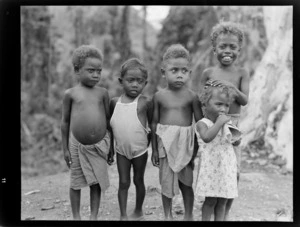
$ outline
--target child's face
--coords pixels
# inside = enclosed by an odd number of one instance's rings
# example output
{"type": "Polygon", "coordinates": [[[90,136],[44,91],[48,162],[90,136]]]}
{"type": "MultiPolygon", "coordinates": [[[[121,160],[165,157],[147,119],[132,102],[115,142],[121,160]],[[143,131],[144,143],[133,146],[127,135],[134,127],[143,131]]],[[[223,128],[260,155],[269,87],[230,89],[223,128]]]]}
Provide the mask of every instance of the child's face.
{"type": "Polygon", "coordinates": [[[130,97],[134,98],[138,96],[142,91],[143,90],[147,83],[147,81],[144,74],[143,73],[140,69],[129,69],[122,78],[119,78],[119,81],[123,87],[125,94],[130,97]]]}
{"type": "Polygon", "coordinates": [[[229,33],[227,34],[222,33],[217,37],[216,42],[216,46],[214,51],[216,55],[218,60],[222,65],[227,66],[231,65],[237,58],[240,52],[240,47],[237,35],[231,34],[229,33]]]}
{"type": "Polygon", "coordinates": [[[230,100],[227,94],[226,94],[222,92],[217,88],[212,91],[212,95],[210,99],[208,101],[205,107],[206,115],[214,122],[220,114],[227,114],[229,110],[230,104],[230,100]]]}
{"type": "Polygon", "coordinates": [[[174,58],[168,60],[164,69],[161,69],[162,74],[166,79],[169,87],[176,88],[180,88],[184,86],[189,79],[190,77],[191,71],[190,69],[188,60],[184,58],[174,58]]]}
{"type": "Polygon", "coordinates": [[[86,59],[83,66],[78,70],[75,72],[79,77],[79,79],[80,83],[84,85],[89,87],[93,87],[100,81],[102,68],[102,62],[100,59],[96,58],[86,58],[86,59]]]}

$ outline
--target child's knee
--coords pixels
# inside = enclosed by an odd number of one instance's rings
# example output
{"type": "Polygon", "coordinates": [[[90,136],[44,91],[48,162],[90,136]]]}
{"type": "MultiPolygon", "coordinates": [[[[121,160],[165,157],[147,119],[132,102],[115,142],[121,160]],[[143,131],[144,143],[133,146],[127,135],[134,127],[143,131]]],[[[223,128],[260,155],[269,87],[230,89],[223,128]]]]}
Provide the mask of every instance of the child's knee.
{"type": "Polygon", "coordinates": [[[134,180],[133,180],[135,185],[137,186],[145,184],[144,183],[144,182],[143,178],[134,178],[134,180]]]}
{"type": "Polygon", "coordinates": [[[217,203],[219,204],[217,205],[224,206],[225,206],[228,200],[229,199],[222,198],[218,198],[217,203]]]}
{"type": "Polygon", "coordinates": [[[119,189],[124,190],[128,190],[130,186],[130,180],[128,181],[129,180],[124,181],[126,180],[122,181],[120,181],[119,184],[119,189]]]}
{"type": "Polygon", "coordinates": [[[211,197],[206,197],[205,200],[205,204],[209,206],[214,207],[215,206],[217,202],[217,198],[211,197]]]}

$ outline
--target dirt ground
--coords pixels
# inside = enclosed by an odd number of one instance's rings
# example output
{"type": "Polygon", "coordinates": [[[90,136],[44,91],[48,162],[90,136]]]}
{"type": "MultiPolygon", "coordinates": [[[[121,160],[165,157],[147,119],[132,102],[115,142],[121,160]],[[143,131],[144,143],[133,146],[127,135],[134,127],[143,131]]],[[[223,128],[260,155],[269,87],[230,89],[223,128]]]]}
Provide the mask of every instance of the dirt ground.
{"type": "MultiPolygon", "coordinates": [[[[239,186],[239,197],[235,199],[231,211],[231,221],[293,221],[293,177],[291,173],[285,175],[247,168],[242,165],[242,169],[239,186]]],[[[69,173],[65,172],[60,174],[43,177],[36,177],[22,180],[21,220],[72,220],[71,208],[69,198],[69,173]]],[[[145,182],[147,191],[143,207],[145,220],[148,221],[163,221],[163,214],[158,175],[158,169],[151,164],[149,156],[145,174],[145,182]]],[[[102,195],[98,218],[98,220],[119,220],[120,215],[117,196],[118,184],[118,174],[115,162],[109,169],[109,176],[111,185],[107,191],[102,195]]],[[[81,194],[81,212],[82,220],[89,220],[89,188],[83,188],[81,194]]],[[[173,212],[174,220],[178,221],[183,220],[183,212],[184,212],[181,195],[174,197],[173,204],[173,212]]],[[[135,188],[132,181],[128,197],[127,212],[130,216],[135,204],[135,188]]],[[[194,221],[201,221],[201,209],[204,198],[196,198],[194,206],[194,221]]]]}

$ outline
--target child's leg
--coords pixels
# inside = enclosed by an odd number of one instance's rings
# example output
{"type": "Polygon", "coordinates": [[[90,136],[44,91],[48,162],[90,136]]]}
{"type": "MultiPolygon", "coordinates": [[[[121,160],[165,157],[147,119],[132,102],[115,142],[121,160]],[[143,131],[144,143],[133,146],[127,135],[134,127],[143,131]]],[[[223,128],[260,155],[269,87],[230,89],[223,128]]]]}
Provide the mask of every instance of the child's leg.
{"type": "Polygon", "coordinates": [[[117,165],[119,176],[119,183],[118,198],[119,202],[120,212],[121,217],[120,218],[121,220],[125,220],[127,219],[127,215],[126,210],[127,204],[128,190],[130,186],[130,174],[131,162],[126,157],[121,155],[117,153],[117,165]]]}
{"type": "Polygon", "coordinates": [[[205,200],[202,207],[202,221],[210,221],[211,217],[212,213],[213,214],[215,206],[217,202],[217,198],[215,197],[205,197],[205,200]]]}
{"type": "Polygon", "coordinates": [[[97,217],[99,209],[101,194],[101,189],[99,184],[95,184],[90,186],[90,207],[91,209],[90,220],[97,220],[97,217]]]}
{"type": "Polygon", "coordinates": [[[225,210],[226,204],[228,199],[224,198],[218,198],[217,201],[216,208],[215,206],[214,220],[217,221],[224,221],[225,214],[225,210]]]}
{"type": "Polygon", "coordinates": [[[74,221],[75,220],[81,220],[80,213],[80,204],[81,192],[80,188],[79,190],[75,190],[71,188],[70,189],[70,199],[72,211],[74,221]]]}
{"type": "MultiPolygon", "coordinates": [[[[236,156],[237,160],[237,183],[239,183],[240,171],[241,159],[241,155],[240,151],[241,153],[239,146],[233,146],[236,156]]],[[[226,204],[225,211],[225,216],[224,220],[227,221],[229,220],[229,212],[233,203],[233,200],[235,199],[228,199],[226,204]]]]}
{"type": "Polygon", "coordinates": [[[186,185],[185,185],[179,181],[179,187],[182,193],[184,205],[185,211],[184,220],[193,220],[193,211],[194,199],[194,195],[193,188],[186,185]]]}
{"type": "Polygon", "coordinates": [[[136,206],[134,212],[132,216],[134,218],[139,217],[143,215],[142,206],[144,201],[145,195],[146,189],[145,191],[144,176],[145,170],[147,162],[148,154],[148,152],[146,152],[146,153],[136,158],[132,159],[133,169],[134,173],[134,177],[133,179],[136,189],[136,206]]]}
{"type": "Polygon", "coordinates": [[[166,220],[171,219],[173,219],[172,212],[172,198],[169,198],[162,194],[162,200],[163,206],[165,217],[166,220]]]}

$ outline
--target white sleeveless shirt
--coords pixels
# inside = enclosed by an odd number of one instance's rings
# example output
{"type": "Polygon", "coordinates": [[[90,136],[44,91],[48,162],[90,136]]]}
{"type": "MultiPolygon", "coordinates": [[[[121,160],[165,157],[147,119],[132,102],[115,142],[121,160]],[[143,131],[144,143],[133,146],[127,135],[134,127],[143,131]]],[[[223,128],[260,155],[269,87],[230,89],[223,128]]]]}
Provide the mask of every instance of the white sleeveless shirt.
{"type": "Polygon", "coordinates": [[[135,98],[134,102],[128,103],[121,103],[122,95],[118,100],[115,107],[113,114],[110,121],[110,124],[112,128],[114,137],[114,148],[116,152],[124,156],[129,159],[135,158],[142,155],[147,152],[148,146],[148,141],[147,134],[149,133],[148,122],[146,128],[142,124],[138,118],[137,113],[137,106],[140,95],[135,98]]]}

